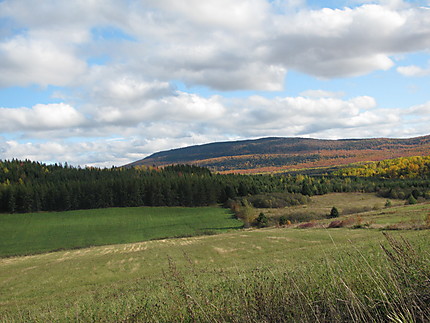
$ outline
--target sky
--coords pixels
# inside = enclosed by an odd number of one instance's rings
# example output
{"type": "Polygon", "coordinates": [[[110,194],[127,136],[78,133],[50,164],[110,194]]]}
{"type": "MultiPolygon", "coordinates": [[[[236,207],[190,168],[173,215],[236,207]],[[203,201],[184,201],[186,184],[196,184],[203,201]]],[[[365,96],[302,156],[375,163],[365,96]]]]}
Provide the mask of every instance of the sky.
{"type": "Polygon", "coordinates": [[[377,1],[231,0],[71,0],[0,0],[0,159],[27,159],[49,163],[67,163],[71,165],[104,167],[119,166],[141,159],[155,152],[197,144],[274,136],[329,139],[386,137],[405,138],[430,134],[430,1],[381,0],[377,1]]]}

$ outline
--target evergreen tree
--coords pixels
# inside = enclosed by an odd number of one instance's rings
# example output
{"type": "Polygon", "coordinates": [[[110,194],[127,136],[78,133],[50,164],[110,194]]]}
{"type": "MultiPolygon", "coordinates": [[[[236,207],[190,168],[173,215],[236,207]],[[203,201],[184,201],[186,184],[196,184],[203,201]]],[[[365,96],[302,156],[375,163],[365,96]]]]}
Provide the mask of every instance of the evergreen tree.
{"type": "Polygon", "coordinates": [[[331,218],[335,218],[339,217],[339,212],[337,208],[336,207],[332,207],[332,209],[331,209],[329,217],[331,218]]]}

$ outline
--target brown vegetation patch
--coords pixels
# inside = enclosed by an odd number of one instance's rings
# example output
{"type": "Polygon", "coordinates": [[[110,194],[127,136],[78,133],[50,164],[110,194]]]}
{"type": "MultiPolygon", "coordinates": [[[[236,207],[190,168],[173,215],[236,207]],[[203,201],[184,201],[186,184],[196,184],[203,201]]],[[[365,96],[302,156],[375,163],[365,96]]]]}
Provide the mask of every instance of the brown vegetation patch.
{"type": "Polygon", "coordinates": [[[315,222],[304,222],[306,223],[302,223],[298,225],[297,224],[297,228],[302,229],[312,228],[317,226],[317,223],[315,222]]]}

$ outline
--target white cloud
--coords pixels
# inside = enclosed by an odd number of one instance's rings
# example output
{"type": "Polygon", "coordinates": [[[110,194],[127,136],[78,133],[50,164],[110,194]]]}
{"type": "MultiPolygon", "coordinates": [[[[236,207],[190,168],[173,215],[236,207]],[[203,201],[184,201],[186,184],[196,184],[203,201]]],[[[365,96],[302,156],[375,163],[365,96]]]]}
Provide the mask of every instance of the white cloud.
{"type": "MultiPolygon", "coordinates": [[[[29,158],[39,160],[67,161],[73,164],[122,165],[159,150],[212,141],[267,136],[303,136],[329,138],[420,135],[428,132],[428,104],[413,107],[403,112],[397,109],[380,109],[373,97],[362,95],[347,99],[352,93],[333,92],[320,89],[304,91],[298,96],[268,98],[258,95],[242,98],[227,98],[183,92],[174,88],[176,82],[191,86],[190,90],[208,87],[223,91],[238,90],[256,90],[275,91],[284,90],[284,81],[288,70],[296,70],[325,79],[361,75],[378,70],[388,70],[398,63],[394,57],[430,48],[430,11],[402,1],[362,1],[352,8],[308,10],[303,0],[286,1],[244,0],[231,1],[165,0],[132,1],[120,0],[64,1],[42,0],[36,5],[31,0],[5,0],[0,3],[0,18],[7,18],[9,22],[0,33],[0,87],[36,85],[68,86],[63,93],[60,88],[55,95],[64,102],[59,104],[41,104],[28,108],[0,108],[0,131],[6,139],[0,142],[0,158],[29,158]],[[103,32],[107,30],[113,30],[114,37],[103,32]]],[[[398,67],[396,71],[407,76],[430,76],[429,70],[412,65],[398,67]]]]}
{"type": "Polygon", "coordinates": [[[80,75],[85,71],[86,64],[70,53],[70,49],[64,48],[59,48],[54,44],[46,40],[29,39],[22,36],[18,36],[14,38],[0,43],[0,87],[5,86],[25,86],[35,84],[46,86],[51,84],[60,86],[69,85],[80,75]]]}
{"type": "Polygon", "coordinates": [[[227,0],[207,1],[193,0],[183,1],[167,0],[163,1],[151,0],[146,2],[150,5],[160,9],[164,12],[168,12],[180,19],[184,19],[200,27],[205,26],[209,28],[217,28],[226,29],[232,31],[243,31],[247,32],[251,26],[256,26],[263,22],[267,12],[271,9],[267,1],[255,0],[237,0],[233,1],[227,0]]]}
{"type": "Polygon", "coordinates": [[[423,104],[414,106],[407,109],[402,113],[410,117],[413,117],[422,121],[430,121],[430,102],[428,102],[423,104]]]}
{"type": "Polygon", "coordinates": [[[86,124],[86,120],[84,116],[71,106],[63,103],[57,104],[38,104],[31,108],[0,108],[0,127],[4,133],[6,131],[15,132],[44,131],[82,126],[86,124]]]}
{"type": "Polygon", "coordinates": [[[430,45],[430,29],[428,25],[429,17],[417,9],[397,11],[378,5],[366,5],[351,9],[324,9],[312,11],[302,11],[289,19],[283,16],[276,20],[276,27],[275,36],[267,43],[267,47],[272,56],[272,60],[290,68],[295,68],[314,75],[326,78],[361,75],[377,70],[387,70],[394,65],[389,55],[425,48],[430,45]],[[414,32],[411,28],[416,28],[414,32]]]}
{"type": "Polygon", "coordinates": [[[82,78],[82,82],[86,82],[88,90],[84,93],[80,94],[83,100],[99,105],[112,105],[127,108],[136,107],[143,104],[149,100],[161,98],[168,95],[172,95],[174,91],[168,82],[154,81],[150,82],[143,80],[138,76],[123,74],[119,71],[115,72],[108,70],[103,72],[104,68],[95,67],[90,74],[82,78]]]}
{"type": "Polygon", "coordinates": [[[190,94],[182,92],[177,92],[170,96],[161,98],[156,100],[148,100],[137,106],[133,106],[130,108],[126,106],[103,106],[91,109],[94,111],[94,118],[97,122],[102,123],[133,126],[140,124],[148,124],[155,122],[163,121],[200,122],[215,119],[224,115],[225,109],[223,105],[219,102],[219,98],[215,96],[207,99],[194,94],[190,94]]]}
{"type": "Polygon", "coordinates": [[[14,19],[16,26],[28,29],[24,34],[3,40],[0,52],[3,72],[0,81],[3,86],[33,84],[69,85],[85,72],[86,60],[98,55],[107,55],[111,60],[109,64],[116,64],[124,74],[140,74],[146,79],[167,82],[173,79],[192,85],[204,85],[223,90],[247,89],[282,90],[285,75],[288,69],[295,69],[323,78],[345,77],[365,74],[377,70],[387,70],[393,66],[392,55],[427,49],[430,45],[430,12],[422,8],[390,3],[366,4],[352,8],[307,10],[297,1],[292,4],[296,11],[279,12],[280,5],[277,1],[273,4],[263,0],[213,1],[202,1],[192,0],[184,2],[170,0],[137,2],[119,1],[85,1],[63,2],[46,0],[35,6],[26,0],[0,2],[0,15],[14,19]],[[136,41],[91,40],[91,30],[98,27],[112,27],[132,37],[136,41]]]}
{"type": "Polygon", "coordinates": [[[430,68],[424,69],[418,66],[414,65],[410,65],[408,66],[400,66],[397,68],[397,72],[405,76],[410,77],[419,77],[426,76],[430,75],[430,68]]]}
{"type": "Polygon", "coordinates": [[[308,135],[313,135],[325,129],[336,129],[340,133],[346,128],[369,126],[376,124],[382,125],[386,120],[386,112],[379,110],[366,111],[376,104],[374,99],[369,97],[359,97],[348,100],[343,100],[335,98],[320,98],[316,99],[301,97],[291,97],[268,99],[261,97],[252,97],[249,99],[239,100],[234,103],[240,117],[240,122],[235,126],[238,133],[245,133],[254,136],[262,136],[266,133],[272,134],[276,133],[283,136],[308,135]],[[243,111],[241,107],[247,107],[243,111]]]}
{"type": "Polygon", "coordinates": [[[392,109],[382,109],[376,106],[375,98],[364,96],[345,100],[334,97],[278,97],[270,99],[261,96],[227,99],[216,96],[205,98],[192,94],[179,92],[174,95],[155,100],[145,107],[152,115],[146,119],[144,110],[112,108],[112,115],[108,118],[108,110],[99,110],[100,114],[85,120],[72,107],[33,107],[33,109],[18,109],[16,114],[6,114],[9,123],[25,132],[31,133],[35,127],[52,129],[48,132],[39,132],[39,139],[37,143],[32,142],[21,135],[0,142],[0,158],[27,158],[44,161],[68,162],[74,165],[89,165],[104,166],[121,165],[137,160],[157,151],[216,141],[273,136],[297,136],[323,138],[376,137],[380,136],[399,137],[422,135],[428,133],[429,111],[430,104],[415,106],[406,110],[392,109]],[[75,127],[75,139],[71,140],[60,135],[65,132],[59,125],[75,127]],[[46,119],[46,113],[51,113],[51,119],[46,119]]]}

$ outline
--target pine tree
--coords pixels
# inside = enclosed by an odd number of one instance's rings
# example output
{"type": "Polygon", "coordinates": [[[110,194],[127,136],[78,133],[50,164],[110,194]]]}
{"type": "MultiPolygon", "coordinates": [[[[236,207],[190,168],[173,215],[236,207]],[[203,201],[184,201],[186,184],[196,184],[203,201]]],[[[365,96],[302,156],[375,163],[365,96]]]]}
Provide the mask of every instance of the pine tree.
{"type": "Polygon", "coordinates": [[[336,207],[332,207],[329,217],[331,218],[335,218],[339,217],[339,212],[337,208],[336,207]]]}

